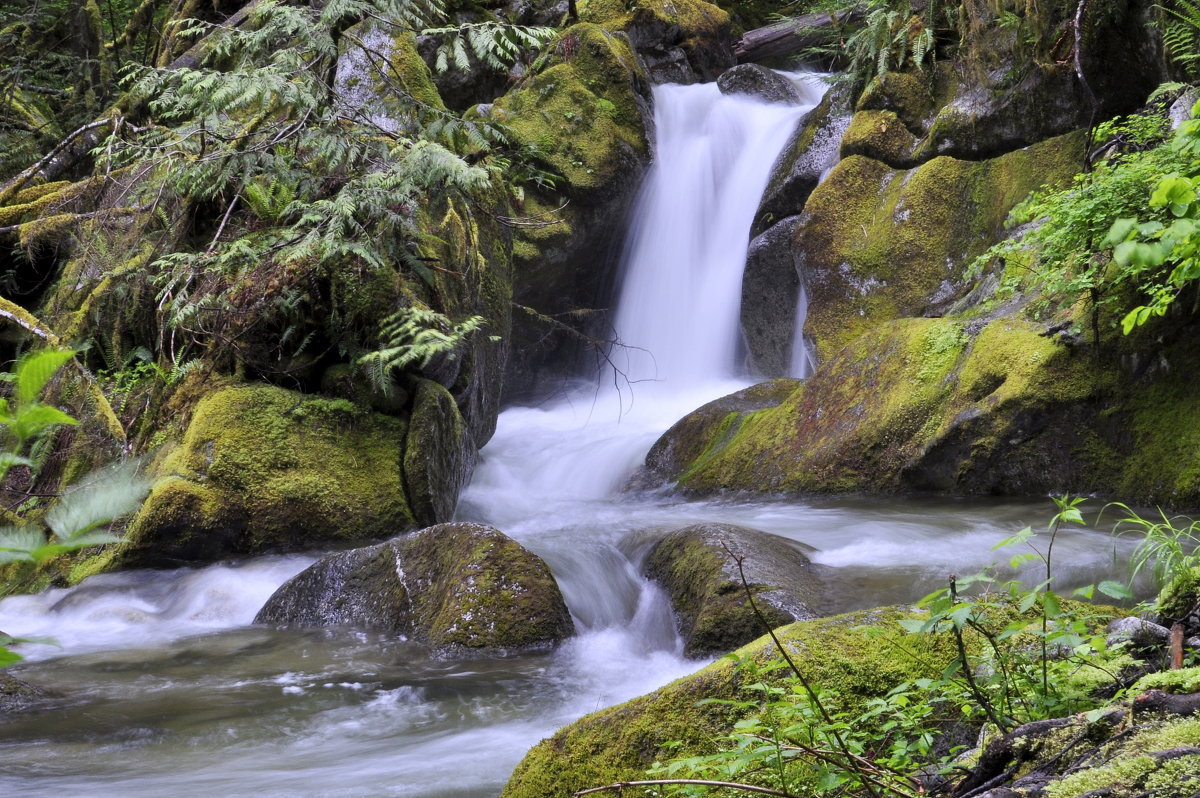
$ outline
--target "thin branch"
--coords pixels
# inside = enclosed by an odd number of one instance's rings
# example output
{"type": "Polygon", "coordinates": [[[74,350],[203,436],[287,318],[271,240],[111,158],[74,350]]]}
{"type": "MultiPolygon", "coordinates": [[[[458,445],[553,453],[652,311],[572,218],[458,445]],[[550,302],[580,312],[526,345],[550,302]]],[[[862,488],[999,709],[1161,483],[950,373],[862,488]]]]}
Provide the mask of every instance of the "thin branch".
{"type": "Polygon", "coordinates": [[[729,788],[762,795],[776,796],[780,798],[796,798],[795,794],[764,787],[760,787],[732,782],[698,779],[662,779],[660,780],[646,780],[618,782],[603,786],[576,791],[572,794],[573,798],[606,791],[619,790],[629,787],[635,787],[669,785],[694,785],[729,788]]]}

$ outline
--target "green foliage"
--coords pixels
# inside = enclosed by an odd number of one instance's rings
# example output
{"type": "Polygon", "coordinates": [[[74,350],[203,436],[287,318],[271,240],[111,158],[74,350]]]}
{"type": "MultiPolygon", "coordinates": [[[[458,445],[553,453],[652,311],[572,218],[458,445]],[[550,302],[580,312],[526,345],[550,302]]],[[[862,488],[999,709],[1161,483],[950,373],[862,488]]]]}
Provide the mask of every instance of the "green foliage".
{"type": "Polygon", "coordinates": [[[446,72],[453,67],[466,72],[471,66],[471,54],[479,61],[496,70],[507,70],[511,64],[525,53],[538,49],[550,41],[557,33],[553,28],[531,27],[487,21],[460,25],[429,28],[422,31],[422,35],[430,35],[443,39],[435,54],[435,69],[439,72],[446,72]]]}
{"type": "MultiPolygon", "coordinates": [[[[230,353],[265,375],[287,367],[313,340],[313,309],[329,299],[328,283],[334,274],[413,276],[432,286],[433,273],[421,257],[423,209],[453,202],[466,214],[495,189],[526,174],[517,162],[525,156],[508,148],[504,131],[492,122],[465,119],[443,108],[411,43],[413,30],[448,36],[491,64],[504,62],[547,38],[542,30],[495,25],[428,28],[442,13],[438,3],[401,0],[333,0],[318,7],[269,1],[256,3],[247,22],[232,29],[193,20],[183,34],[204,40],[206,59],[197,67],[130,68],[125,84],[133,95],[146,98],[153,124],[117,130],[105,145],[101,167],[110,171],[132,166],[142,177],[133,188],[146,208],[144,234],[166,243],[167,252],[146,269],[171,349],[168,360],[176,364],[203,350],[213,359],[230,353]],[[371,84],[388,97],[387,111],[347,98],[342,79],[371,84]],[[338,79],[339,52],[362,52],[366,73],[338,79]],[[399,50],[382,54],[356,23],[369,18],[399,50]]],[[[362,329],[328,334],[341,351],[363,351],[362,329]]]]}
{"type": "Polygon", "coordinates": [[[1172,61],[1184,70],[1189,77],[1195,77],[1200,63],[1200,5],[1192,0],[1169,0],[1168,4],[1156,6],[1166,15],[1160,26],[1162,30],[1163,42],[1167,54],[1172,61]]]}
{"type": "Polygon", "coordinates": [[[386,395],[391,394],[396,374],[412,367],[424,368],[437,358],[455,359],[470,336],[479,330],[485,323],[481,316],[472,316],[456,324],[441,314],[427,308],[412,306],[403,309],[385,319],[381,329],[381,347],[358,358],[358,363],[374,387],[386,395]]]}
{"type": "Polygon", "coordinates": [[[1122,535],[1133,534],[1142,538],[1130,559],[1130,580],[1131,584],[1143,570],[1149,567],[1157,587],[1162,588],[1200,564],[1200,522],[1181,516],[1170,517],[1159,508],[1159,519],[1143,517],[1123,503],[1112,504],[1127,514],[1118,521],[1113,534],[1122,535]]]}
{"type": "Polygon", "coordinates": [[[901,70],[906,67],[923,68],[936,58],[936,18],[939,3],[927,2],[920,13],[915,13],[908,2],[888,2],[884,0],[870,0],[864,22],[856,31],[846,38],[841,48],[849,61],[848,74],[852,76],[855,85],[863,86],[876,75],[891,70],[901,70]]]}
{"type": "MultiPolygon", "coordinates": [[[[1032,559],[1044,563],[1046,578],[1032,589],[1015,580],[997,586],[993,577],[985,573],[956,580],[920,601],[928,616],[899,622],[913,635],[952,635],[959,654],[941,676],[907,681],[853,713],[845,710],[848,701],[835,690],[810,683],[788,657],[761,665],[750,659],[737,662],[744,698],[707,702],[729,706],[741,717],[719,752],[661,762],[650,771],[663,795],[710,795],[713,784],[677,783],[685,779],[753,785],[783,795],[917,795],[924,792],[917,775],[947,771],[958,751],[936,746],[939,733],[947,724],[990,722],[1005,731],[1027,722],[1096,708],[1099,701],[1074,685],[1093,681],[1079,676],[1100,673],[1109,683],[1116,680],[1110,666],[1121,654],[1109,650],[1094,618],[1052,590],[1051,562],[1055,539],[1062,524],[1083,524],[1079,498],[1062,497],[1042,539],[1028,527],[998,544],[996,548],[1023,547],[1007,564],[1014,569],[1032,559]],[[958,589],[984,585],[990,589],[971,597],[960,596],[958,589]]],[[[1129,592],[1119,583],[1109,581],[1075,591],[1077,596],[1090,599],[1096,590],[1111,598],[1129,598],[1129,592]]],[[[898,657],[915,656],[903,642],[880,640],[880,645],[894,645],[898,657]]]]}
{"type": "MultiPolygon", "coordinates": [[[[0,528],[0,564],[16,562],[41,563],[73,550],[120,541],[107,530],[114,521],[135,511],[148,491],[149,484],[138,472],[138,462],[130,461],[92,474],[53,501],[38,522],[11,523],[0,528]]],[[[76,419],[38,400],[49,382],[63,365],[75,356],[71,350],[45,349],[20,359],[9,381],[13,384],[12,400],[0,400],[0,422],[8,436],[0,456],[0,466],[5,474],[13,465],[29,465],[29,460],[23,455],[30,446],[56,426],[77,424],[76,419]]],[[[0,639],[0,668],[21,659],[6,646],[20,640],[6,637],[0,639]]],[[[10,515],[10,521],[20,519],[10,515]]]]}
{"type": "MultiPolygon", "coordinates": [[[[1154,206],[1144,227],[1130,221],[1129,226],[1114,228],[1114,221],[1146,209],[1146,199],[1164,174],[1186,169],[1191,156],[1176,145],[1162,145],[1100,162],[1093,171],[1077,175],[1071,187],[1061,191],[1036,191],[1010,213],[1010,225],[1027,225],[1022,234],[998,243],[974,261],[968,272],[978,274],[998,261],[1003,265],[1001,287],[994,298],[1001,301],[1017,291],[1037,291],[1042,297],[1035,307],[1055,311],[1074,305],[1082,297],[1090,301],[1096,333],[1102,311],[1125,314],[1126,288],[1142,286],[1158,274],[1160,248],[1129,245],[1110,255],[1110,246],[1122,236],[1133,237],[1158,230],[1167,213],[1161,205],[1154,206]]],[[[1106,130],[1133,140],[1152,141],[1160,122],[1133,122],[1127,120],[1110,122],[1106,130]]]]}

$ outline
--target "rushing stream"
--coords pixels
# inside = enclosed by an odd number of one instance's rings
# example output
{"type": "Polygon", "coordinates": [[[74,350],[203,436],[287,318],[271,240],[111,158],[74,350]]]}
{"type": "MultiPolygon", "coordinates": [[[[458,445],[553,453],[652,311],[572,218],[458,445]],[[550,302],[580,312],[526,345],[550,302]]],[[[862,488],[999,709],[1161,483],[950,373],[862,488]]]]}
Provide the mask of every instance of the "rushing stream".
{"type": "MultiPolygon", "coordinates": [[[[495,796],[527,748],[578,716],[648,691],[703,664],[684,659],[664,594],[639,575],[639,558],[662,531],[702,520],[734,522],[808,543],[825,575],[823,611],[909,601],[933,589],[950,571],[969,572],[997,559],[992,544],[1048,514],[1048,502],[833,498],[787,503],[686,502],[666,495],[619,492],[657,435],[692,408],[739,387],[738,302],[747,231],[773,161],[804,112],[819,100],[821,86],[801,79],[807,105],[791,107],[720,95],[714,85],[656,87],[657,158],[638,204],[625,255],[613,371],[549,406],[507,409],[460,504],[460,517],[491,523],[549,561],[575,618],[578,635],[554,653],[485,660],[442,659],[409,642],[345,630],[279,631],[249,625],[272,590],[315,558],[291,555],[175,572],[137,572],[94,577],[78,587],[0,601],[0,629],[17,636],[53,636],[57,643],[24,645],[27,660],[13,674],[59,693],[52,710],[13,716],[0,725],[0,796],[495,796]]],[[[1067,532],[1056,546],[1064,582],[1080,583],[1111,573],[1117,552],[1109,537],[1084,530],[1067,532]]]]}

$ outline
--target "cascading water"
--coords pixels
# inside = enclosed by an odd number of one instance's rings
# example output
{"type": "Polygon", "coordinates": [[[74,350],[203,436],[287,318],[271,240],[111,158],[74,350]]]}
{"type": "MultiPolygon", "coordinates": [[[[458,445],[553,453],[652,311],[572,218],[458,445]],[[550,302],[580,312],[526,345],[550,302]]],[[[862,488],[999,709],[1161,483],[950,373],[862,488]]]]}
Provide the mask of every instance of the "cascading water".
{"type": "MultiPolygon", "coordinates": [[[[554,653],[484,660],[445,660],[410,642],[343,630],[299,632],[247,626],[272,589],[312,560],[304,557],[270,558],[194,571],[147,572],[96,577],[76,588],[0,601],[0,629],[12,635],[55,636],[61,648],[33,644],[15,675],[60,693],[50,711],[17,715],[0,725],[0,795],[351,796],[495,796],[525,749],[578,716],[642,693],[699,667],[683,657],[665,596],[638,573],[639,557],[664,530],[702,521],[738,523],[799,540],[818,549],[813,559],[829,567],[831,610],[905,601],[929,591],[947,572],[989,563],[991,543],[1046,513],[1041,505],[850,499],[788,504],[704,503],[618,492],[656,436],[697,405],[744,385],[737,378],[738,304],[747,233],[772,163],[806,107],[770,106],[704,85],[656,87],[657,157],[631,228],[616,326],[622,345],[599,386],[548,407],[507,409],[460,506],[460,516],[490,522],[545,558],[560,582],[579,633],[554,653]]],[[[1065,580],[1089,581],[1108,566],[1110,553],[1084,532],[1062,532],[1055,555],[1075,569],[1065,580]]],[[[819,86],[803,82],[807,104],[819,99],[819,86]]]]}

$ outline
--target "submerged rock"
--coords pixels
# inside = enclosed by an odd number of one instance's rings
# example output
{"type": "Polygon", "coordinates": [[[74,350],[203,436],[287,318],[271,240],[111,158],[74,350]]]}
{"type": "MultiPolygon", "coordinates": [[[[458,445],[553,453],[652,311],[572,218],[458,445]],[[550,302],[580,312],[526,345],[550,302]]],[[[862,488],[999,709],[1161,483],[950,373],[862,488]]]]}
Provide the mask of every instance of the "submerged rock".
{"type": "Polygon", "coordinates": [[[438,525],[373,546],[330,554],[279,587],[255,617],[255,623],[303,627],[349,626],[411,637],[440,649],[460,650],[525,649],[550,647],[573,633],[573,623],[553,576],[543,561],[494,528],[476,524],[452,523],[438,525]]]}
{"type": "Polygon", "coordinates": [[[720,91],[725,94],[741,94],[753,96],[766,101],[775,103],[798,104],[801,98],[796,88],[792,82],[772,70],[757,64],[741,64],[723,72],[717,81],[720,91]]]}
{"type": "Polygon", "coordinates": [[[757,638],[766,631],[747,599],[736,557],[742,558],[742,570],[759,611],[771,628],[814,617],[811,607],[818,590],[812,565],[797,543],[753,529],[726,524],[698,524],[670,533],[651,549],[645,568],[647,576],[665,586],[677,616],[686,656],[699,657],[725,653],[757,638]]]}
{"type": "Polygon", "coordinates": [[[0,716],[25,710],[51,695],[46,690],[0,671],[0,716]]]}

